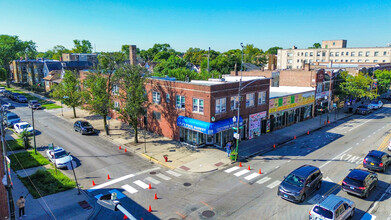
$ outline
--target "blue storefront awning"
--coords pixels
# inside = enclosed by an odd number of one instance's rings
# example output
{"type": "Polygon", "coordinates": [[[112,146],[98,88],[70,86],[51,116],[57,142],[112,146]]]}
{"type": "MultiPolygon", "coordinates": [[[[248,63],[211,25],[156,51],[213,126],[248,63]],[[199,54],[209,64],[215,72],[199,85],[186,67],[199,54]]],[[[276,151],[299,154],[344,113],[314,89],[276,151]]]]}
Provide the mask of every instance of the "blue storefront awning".
{"type": "MultiPolygon", "coordinates": [[[[225,130],[231,129],[232,127],[236,127],[237,123],[233,122],[232,118],[230,118],[211,123],[202,121],[195,119],[190,118],[183,116],[178,116],[177,121],[177,125],[185,128],[199,132],[210,135],[212,135],[225,130]]],[[[242,120],[241,116],[239,121],[241,127],[243,124],[243,118],[242,120]]]]}

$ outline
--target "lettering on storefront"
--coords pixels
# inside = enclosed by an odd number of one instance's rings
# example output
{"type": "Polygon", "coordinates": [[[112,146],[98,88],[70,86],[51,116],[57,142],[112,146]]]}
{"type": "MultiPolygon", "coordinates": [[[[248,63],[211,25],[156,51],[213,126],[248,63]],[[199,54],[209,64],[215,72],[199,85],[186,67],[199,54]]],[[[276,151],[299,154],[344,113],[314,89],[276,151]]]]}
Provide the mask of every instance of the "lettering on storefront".
{"type": "Polygon", "coordinates": [[[315,100],[314,93],[312,92],[310,93],[299,94],[295,95],[282,97],[271,99],[269,101],[269,114],[275,112],[282,111],[288,109],[306,105],[313,103],[315,100]]]}
{"type": "Polygon", "coordinates": [[[251,114],[249,117],[249,139],[251,139],[255,137],[256,136],[260,136],[261,132],[261,120],[266,117],[266,111],[265,111],[254,114],[251,114]]]}

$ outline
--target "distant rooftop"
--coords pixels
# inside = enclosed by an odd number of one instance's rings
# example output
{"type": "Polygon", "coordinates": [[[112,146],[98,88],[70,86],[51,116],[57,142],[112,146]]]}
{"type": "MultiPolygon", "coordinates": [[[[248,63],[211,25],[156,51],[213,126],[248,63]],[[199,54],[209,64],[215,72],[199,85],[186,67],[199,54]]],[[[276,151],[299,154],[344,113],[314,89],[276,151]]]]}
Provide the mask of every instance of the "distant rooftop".
{"type": "Polygon", "coordinates": [[[273,98],[285,96],[302,93],[309,92],[314,92],[315,90],[315,88],[309,87],[303,87],[285,86],[281,86],[279,87],[270,87],[270,98],[273,98]]]}

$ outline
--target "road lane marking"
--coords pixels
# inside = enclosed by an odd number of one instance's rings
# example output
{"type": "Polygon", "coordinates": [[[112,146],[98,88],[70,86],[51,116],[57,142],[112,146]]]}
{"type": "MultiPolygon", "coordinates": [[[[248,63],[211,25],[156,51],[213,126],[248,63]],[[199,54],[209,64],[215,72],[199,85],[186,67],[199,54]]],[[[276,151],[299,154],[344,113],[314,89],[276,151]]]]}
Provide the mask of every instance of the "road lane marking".
{"type": "Polygon", "coordinates": [[[88,190],[90,192],[94,191],[95,190],[100,189],[105,187],[119,182],[133,177],[136,175],[133,174],[128,174],[130,175],[123,176],[119,178],[112,180],[102,184],[95,186],[88,190]]]}
{"type": "Polygon", "coordinates": [[[277,180],[272,183],[266,186],[271,189],[272,189],[281,183],[281,181],[277,180]]]}
{"type": "Polygon", "coordinates": [[[145,180],[154,184],[156,184],[156,185],[161,183],[161,182],[151,177],[147,177],[146,179],[145,177],[145,180]]]}
{"type": "Polygon", "coordinates": [[[132,194],[139,192],[138,191],[138,190],[134,188],[127,184],[120,187],[124,188],[123,189],[132,194]]]}
{"type": "Polygon", "coordinates": [[[321,168],[325,166],[334,160],[338,158],[342,155],[343,155],[348,151],[352,149],[352,147],[349,148],[340,154],[335,157],[329,161],[320,166],[319,168],[321,168]]]}
{"type": "Polygon", "coordinates": [[[178,173],[170,170],[169,170],[165,172],[176,177],[178,177],[182,175],[178,173]]]}
{"type": "Polygon", "coordinates": [[[230,173],[240,168],[241,167],[234,167],[230,168],[224,171],[224,172],[229,173],[230,173]]]}
{"type": "Polygon", "coordinates": [[[171,179],[171,178],[163,174],[159,173],[157,174],[156,175],[156,176],[162,179],[167,181],[171,179]]]}
{"type": "Polygon", "coordinates": [[[312,198],[307,201],[308,203],[312,204],[316,204],[322,199],[322,195],[318,194],[317,194],[313,196],[312,197],[312,198]]]}
{"type": "Polygon", "coordinates": [[[261,174],[255,173],[254,173],[250,175],[245,177],[246,180],[250,180],[254,178],[259,176],[261,174]]]}
{"type": "Polygon", "coordinates": [[[333,182],[327,175],[325,178],[323,178],[324,181],[333,182]]]}
{"type": "Polygon", "coordinates": [[[241,171],[240,171],[234,174],[234,175],[238,177],[249,172],[248,170],[243,170],[241,171]]]}
{"type": "Polygon", "coordinates": [[[272,178],[269,177],[265,177],[261,179],[256,182],[256,183],[261,184],[262,184],[270,180],[272,178]]]}
{"type": "Polygon", "coordinates": [[[146,189],[150,186],[149,185],[145,183],[140,180],[136,180],[138,181],[134,181],[133,183],[141,187],[141,188],[146,189]]]}

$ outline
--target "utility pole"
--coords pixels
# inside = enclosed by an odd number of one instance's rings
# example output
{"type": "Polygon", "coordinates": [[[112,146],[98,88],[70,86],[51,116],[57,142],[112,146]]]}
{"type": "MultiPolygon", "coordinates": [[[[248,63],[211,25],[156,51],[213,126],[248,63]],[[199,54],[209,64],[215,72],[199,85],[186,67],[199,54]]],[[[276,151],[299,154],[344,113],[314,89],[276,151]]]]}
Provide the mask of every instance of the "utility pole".
{"type": "Polygon", "coordinates": [[[32,118],[33,132],[34,149],[35,154],[37,154],[36,143],[35,133],[34,118],[34,112],[33,107],[31,108],[32,114],[32,118]]]}
{"type": "Polygon", "coordinates": [[[0,114],[1,132],[1,141],[3,149],[3,155],[4,167],[7,183],[6,188],[8,193],[8,197],[10,214],[10,218],[11,220],[15,220],[15,210],[13,197],[12,192],[12,185],[10,185],[11,181],[10,179],[10,175],[8,171],[8,163],[6,158],[7,156],[6,149],[7,151],[5,140],[5,132],[3,118],[4,114],[4,110],[2,107],[0,110],[0,114]]]}
{"type": "Polygon", "coordinates": [[[237,160],[238,154],[238,148],[240,136],[240,132],[239,128],[240,122],[240,110],[241,104],[240,106],[241,99],[240,95],[241,91],[242,79],[243,59],[243,43],[241,43],[242,51],[241,71],[241,77],[239,82],[238,97],[238,107],[237,122],[237,135],[236,152],[236,156],[235,161],[237,160]]]}

